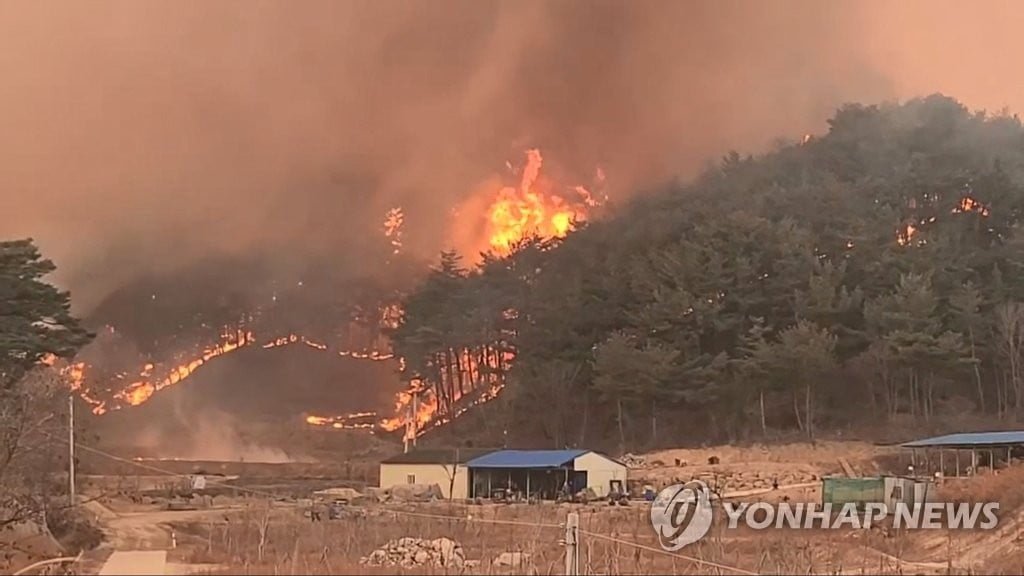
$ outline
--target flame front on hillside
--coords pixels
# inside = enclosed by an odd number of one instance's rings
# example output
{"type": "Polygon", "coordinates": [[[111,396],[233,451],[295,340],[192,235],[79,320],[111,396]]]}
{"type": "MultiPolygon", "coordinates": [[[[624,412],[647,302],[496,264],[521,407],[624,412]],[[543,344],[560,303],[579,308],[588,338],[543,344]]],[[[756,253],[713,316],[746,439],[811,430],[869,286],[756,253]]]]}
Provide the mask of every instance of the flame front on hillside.
{"type": "MultiPolygon", "coordinates": [[[[377,429],[394,431],[404,427],[406,439],[414,438],[430,427],[448,422],[475,406],[497,397],[504,386],[504,373],[515,358],[511,352],[489,352],[478,357],[468,349],[450,351],[457,360],[452,367],[458,374],[458,385],[454,385],[452,371],[438,371],[441,382],[428,382],[418,378],[411,379],[407,389],[396,395],[393,415],[381,418],[374,411],[331,416],[310,414],[303,418],[308,425],[338,429],[377,429]]],[[[480,242],[496,255],[507,255],[521,241],[534,235],[544,238],[566,237],[575,224],[589,219],[591,209],[600,204],[584,186],[560,187],[542,175],[543,157],[538,149],[526,151],[526,161],[518,176],[518,185],[492,188],[473,216],[482,220],[486,229],[480,242]]],[[[115,390],[108,400],[98,400],[85,384],[88,367],[80,361],[61,370],[73,391],[92,406],[96,414],[145,403],[161,390],[186,380],[212,359],[257,343],[253,333],[243,329],[231,329],[217,343],[167,369],[147,361],[132,382],[115,390]],[[154,373],[162,373],[162,377],[154,378],[154,373]]],[[[387,212],[383,231],[393,255],[403,251],[402,228],[406,217],[399,206],[387,212]]],[[[335,351],[339,356],[368,361],[397,361],[400,373],[405,371],[406,361],[386,349],[343,349],[335,351]]],[[[299,343],[324,352],[331,349],[330,344],[293,333],[263,341],[261,349],[272,349],[299,343]]],[[[401,323],[402,311],[398,304],[384,307],[380,327],[395,328],[401,323]]],[[[596,183],[603,183],[604,173],[598,167],[596,183]]]]}
{"type": "Polygon", "coordinates": [[[221,342],[214,346],[204,350],[200,356],[174,367],[166,377],[158,381],[153,382],[148,378],[154,366],[149,362],[139,374],[146,379],[132,383],[125,389],[113,396],[130,406],[136,406],[145,402],[156,392],[182,381],[190,376],[202,365],[214,358],[241,348],[255,341],[251,332],[238,330],[224,335],[221,342]]]}
{"type": "Polygon", "coordinates": [[[372,431],[379,425],[373,420],[377,417],[377,412],[367,411],[334,416],[306,415],[305,422],[310,425],[315,426],[329,427],[335,429],[343,429],[356,430],[363,429],[372,431]]]}
{"type": "MultiPolygon", "coordinates": [[[[184,361],[167,371],[165,377],[155,381],[150,377],[157,368],[153,363],[146,363],[138,373],[141,379],[133,382],[114,392],[111,399],[117,401],[108,407],[107,401],[99,400],[85,384],[88,368],[84,362],[73,363],[60,370],[71,390],[92,406],[92,411],[98,415],[127,406],[138,406],[150,400],[157,392],[183,381],[191,376],[203,365],[217,357],[249,346],[257,341],[252,332],[239,329],[227,332],[218,344],[205,349],[194,358],[184,361]]],[[[261,349],[270,349],[300,343],[316,350],[327,351],[329,345],[294,334],[268,340],[261,349]]],[[[336,352],[340,356],[362,360],[385,361],[395,358],[391,352],[374,350],[341,350],[336,352]]],[[[43,358],[42,364],[53,365],[55,358],[43,358]]]]}

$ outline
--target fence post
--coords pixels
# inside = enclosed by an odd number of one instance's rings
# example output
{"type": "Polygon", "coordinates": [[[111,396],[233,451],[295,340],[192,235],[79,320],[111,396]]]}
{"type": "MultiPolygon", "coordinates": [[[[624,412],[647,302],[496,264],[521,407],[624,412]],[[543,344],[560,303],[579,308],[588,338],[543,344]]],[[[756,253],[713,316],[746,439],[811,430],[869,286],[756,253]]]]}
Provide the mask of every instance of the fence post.
{"type": "Polygon", "coordinates": [[[579,573],[579,516],[577,512],[569,512],[567,516],[565,538],[565,572],[566,576],[577,576],[579,573]]]}

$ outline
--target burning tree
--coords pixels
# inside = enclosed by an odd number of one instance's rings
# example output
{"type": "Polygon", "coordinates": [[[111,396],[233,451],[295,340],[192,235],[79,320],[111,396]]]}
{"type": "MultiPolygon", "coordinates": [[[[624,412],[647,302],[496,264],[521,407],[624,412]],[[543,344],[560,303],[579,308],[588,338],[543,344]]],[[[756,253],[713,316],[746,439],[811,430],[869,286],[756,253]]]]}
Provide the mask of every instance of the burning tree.
{"type": "Polygon", "coordinates": [[[93,337],[70,315],[70,295],[42,281],[42,277],[54,271],[56,267],[50,260],[44,259],[31,239],[0,242],[0,390],[8,391],[31,369],[47,360],[51,363],[53,358],[70,358],[93,337]]]}
{"type": "MultiPolygon", "coordinates": [[[[584,186],[565,187],[542,175],[543,157],[538,149],[527,150],[525,164],[517,170],[510,166],[517,179],[516,184],[485,191],[485,197],[471,198],[470,205],[482,200],[485,206],[477,215],[484,227],[468,226],[474,233],[482,230],[484,236],[471,238],[461,246],[476,263],[471,269],[463,265],[463,254],[453,251],[442,253],[439,264],[402,304],[403,314],[390,334],[396,355],[404,359],[403,376],[410,386],[397,396],[396,417],[383,422],[385,429],[396,429],[411,422],[406,439],[423,432],[428,425],[444,424],[475,406],[496,398],[503,389],[517,352],[515,341],[527,317],[529,288],[541,271],[542,256],[588,218],[600,204],[584,186]],[[478,260],[471,251],[483,247],[478,260]]],[[[595,184],[603,185],[604,175],[599,169],[595,184]]]]}

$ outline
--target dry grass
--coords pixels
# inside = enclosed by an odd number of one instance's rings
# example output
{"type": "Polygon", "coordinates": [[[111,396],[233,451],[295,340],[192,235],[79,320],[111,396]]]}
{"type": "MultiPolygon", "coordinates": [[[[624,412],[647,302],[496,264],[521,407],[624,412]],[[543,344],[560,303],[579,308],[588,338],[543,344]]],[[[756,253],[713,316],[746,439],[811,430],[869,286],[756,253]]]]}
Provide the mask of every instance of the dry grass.
{"type": "Polygon", "coordinates": [[[1020,489],[1024,482],[1024,465],[1015,465],[1008,468],[998,469],[993,473],[985,468],[986,472],[978,476],[963,479],[947,478],[939,490],[939,499],[943,501],[958,502],[999,502],[1001,511],[1016,510],[1024,506],[1024,492],[1020,489]]]}
{"type": "MultiPolygon", "coordinates": [[[[220,564],[230,574],[391,574],[397,571],[413,574],[445,574],[444,568],[426,567],[412,570],[360,566],[359,559],[391,540],[408,536],[431,539],[445,536],[461,543],[469,560],[477,561],[464,572],[475,574],[503,574],[490,563],[504,551],[521,551],[532,555],[535,574],[562,574],[565,550],[560,543],[565,531],[558,525],[572,508],[557,505],[473,506],[439,504],[410,506],[400,510],[369,509],[366,517],[312,523],[298,508],[278,506],[268,509],[262,504],[227,519],[179,526],[175,561],[193,564],[220,564]],[[413,516],[406,513],[459,517],[450,519],[413,516]]],[[[732,574],[705,561],[765,574],[843,574],[914,573],[880,551],[882,535],[869,531],[726,531],[718,524],[703,541],[685,548],[676,556],[661,552],[645,506],[611,508],[603,505],[579,508],[581,535],[581,572],[588,574],[732,574]]]]}

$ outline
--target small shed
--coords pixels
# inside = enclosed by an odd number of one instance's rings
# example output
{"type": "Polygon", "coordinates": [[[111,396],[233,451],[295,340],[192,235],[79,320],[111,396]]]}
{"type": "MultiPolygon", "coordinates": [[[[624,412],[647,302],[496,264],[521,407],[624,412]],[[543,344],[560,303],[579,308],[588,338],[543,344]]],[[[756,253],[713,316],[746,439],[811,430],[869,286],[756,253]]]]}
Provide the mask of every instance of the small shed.
{"type": "Polygon", "coordinates": [[[868,504],[884,503],[889,510],[894,510],[900,502],[909,505],[919,504],[931,500],[934,495],[930,479],[905,476],[886,476],[875,477],[857,477],[853,478],[837,476],[822,477],[822,503],[837,506],[852,504],[863,510],[868,504]]]}
{"type": "Polygon", "coordinates": [[[492,451],[487,449],[455,448],[446,449],[423,449],[397,455],[380,462],[380,488],[388,488],[403,484],[438,484],[445,499],[464,499],[468,497],[469,489],[469,472],[466,465],[468,461],[492,451]]]}
{"type": "Polygon", "coordinates": [[[885,497],[885,485],[883,479],[879,477],[859,477],[853,478],[838,476],[830,476],[822,478],[822,503],[837,506],[841,506],[852,503],[863,509],[868,503],[878,503],[883,501],[885,497]]]}
{"type": "Polygon", "coordinates": [[[471,486],[470,492],[472,497],[489,497],[495,489],[507,489],[541,499],[554,499],[564,484],[568,483],[573,492],[589,489],[598,497],[607,496],[614,482],[619,482],[624,490],[626,485],[627,466],[603,454],[589,450],[499,450],[468,461],[471,486]]]}

